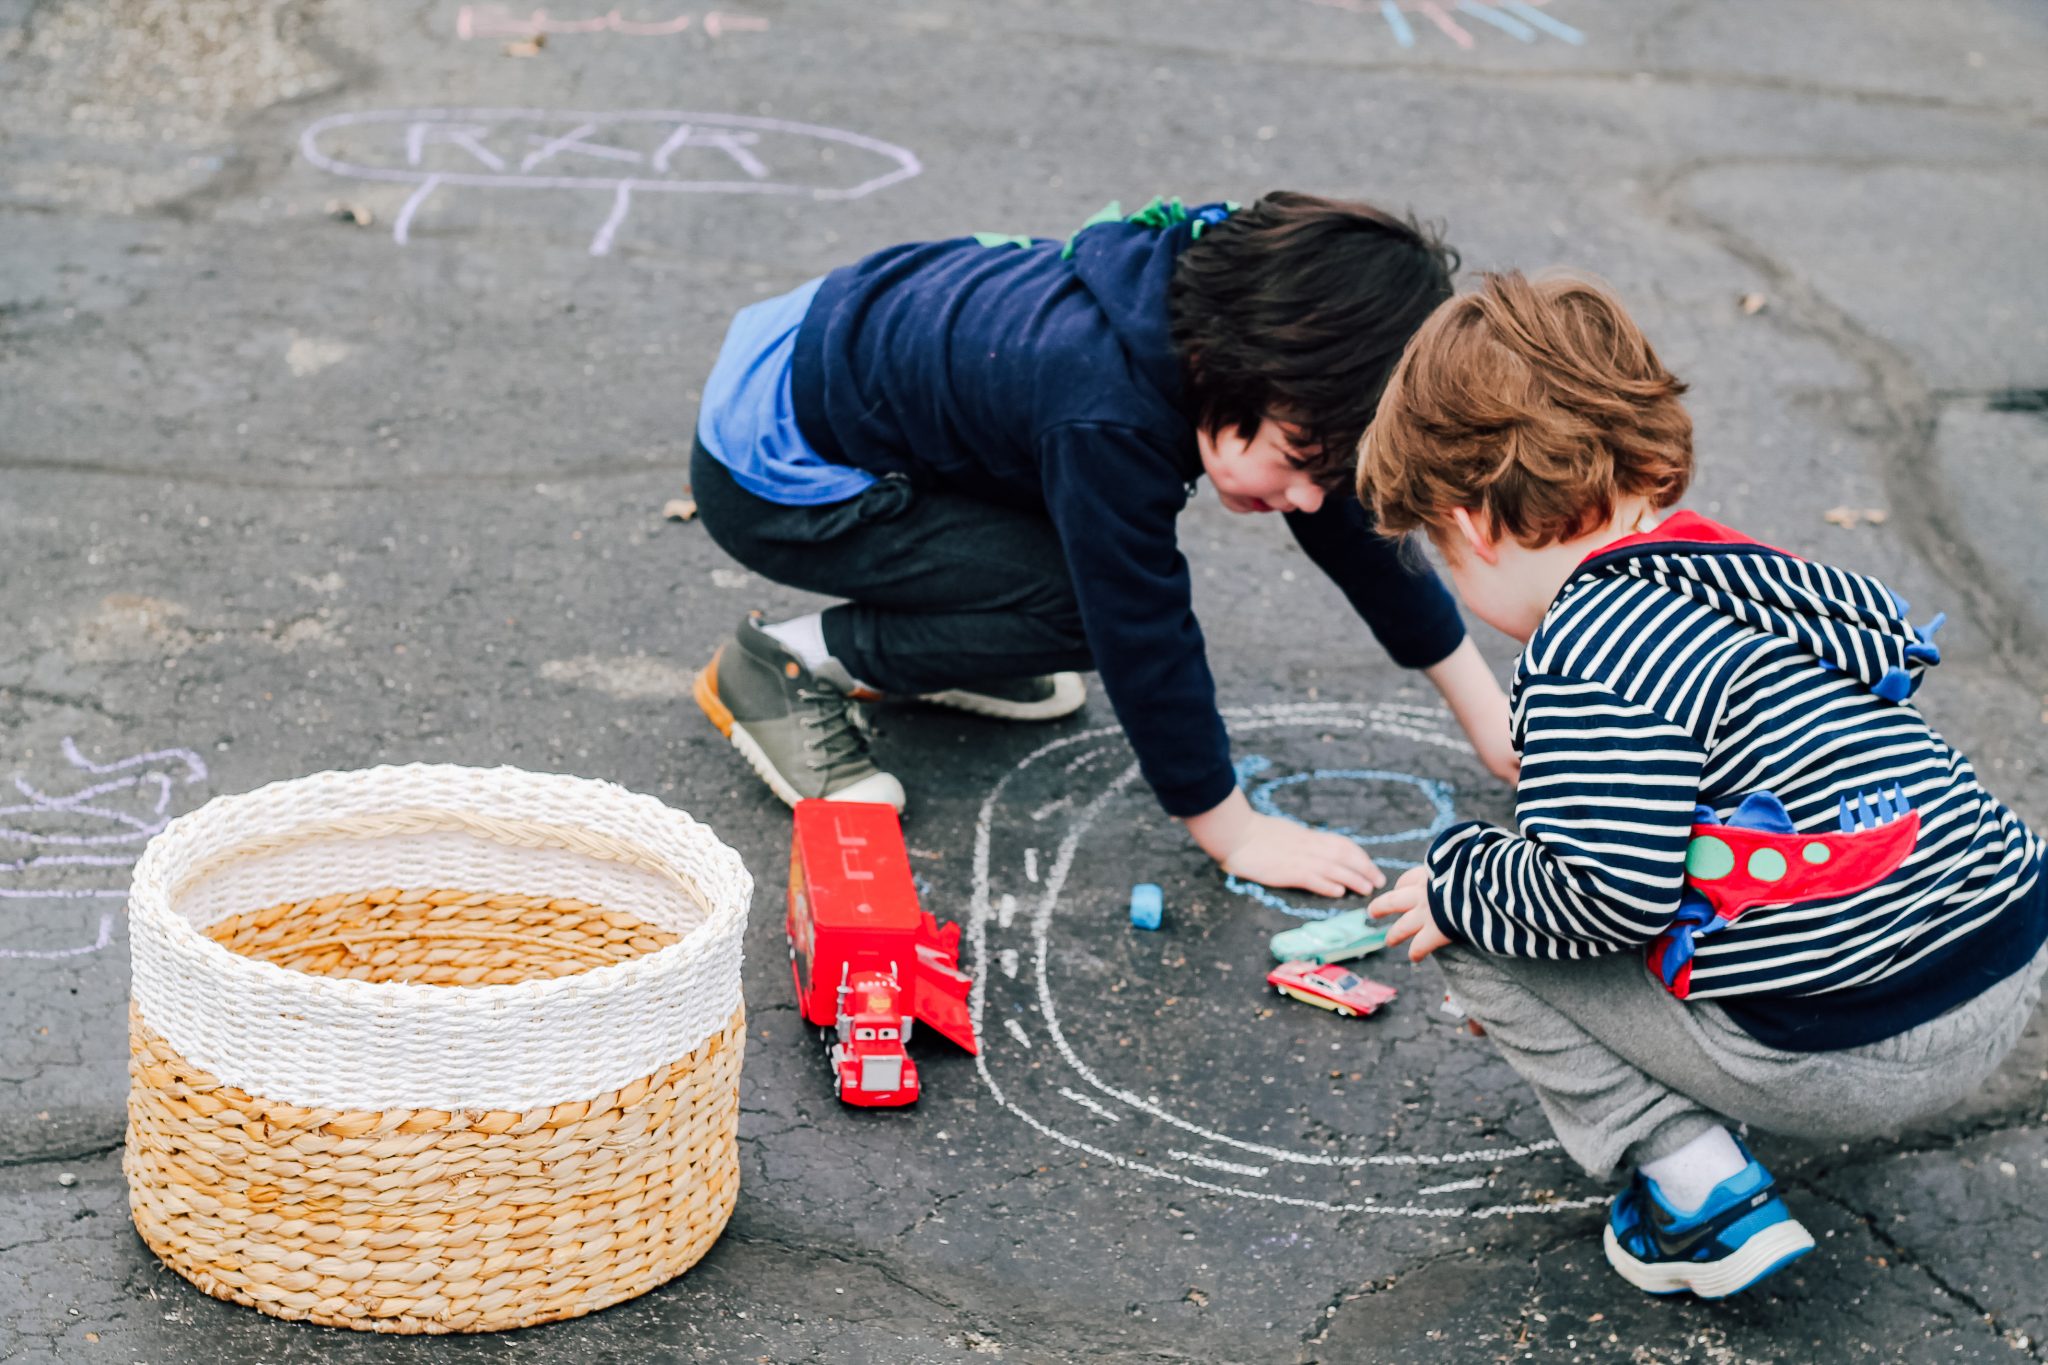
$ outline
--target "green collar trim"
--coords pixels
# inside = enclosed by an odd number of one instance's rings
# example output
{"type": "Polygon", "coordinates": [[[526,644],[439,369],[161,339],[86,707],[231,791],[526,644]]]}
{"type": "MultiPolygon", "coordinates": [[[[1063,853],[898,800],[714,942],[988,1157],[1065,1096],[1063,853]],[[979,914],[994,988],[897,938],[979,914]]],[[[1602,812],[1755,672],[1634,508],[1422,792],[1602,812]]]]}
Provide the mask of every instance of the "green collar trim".
{"type": "MultiPolygon", "coordinates": [[[[1074,254],[1079,236],[1089,228],[1100,224],[1122,222],[1157,230],[1171,229],[1185,223],[1191,223],[1191,237],[1198,239],[1210,218],[1192,215],[1179,197],[1169,199],[1156,195],[1150,202],[1136,212],[1126,216],[1123,212],[1120,200],[1113,200],[1087,219],[1067,240],[1061,252],[1061,259],[1070,259],[1074,254]]],[[[1242,206],[1234,201],[1225,201],[1226,212],[1234,213],[1242,206]]]]}

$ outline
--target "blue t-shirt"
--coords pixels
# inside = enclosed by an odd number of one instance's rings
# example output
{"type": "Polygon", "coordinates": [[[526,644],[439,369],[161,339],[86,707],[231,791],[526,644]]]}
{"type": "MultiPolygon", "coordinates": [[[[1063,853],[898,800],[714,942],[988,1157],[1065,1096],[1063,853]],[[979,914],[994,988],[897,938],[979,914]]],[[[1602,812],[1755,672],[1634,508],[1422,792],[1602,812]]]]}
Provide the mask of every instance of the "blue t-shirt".
{"type": "Polygon", "coordinates": [[[852,466],[825,461],[799,431],[792,400],[791,363],[797,332],[823,279],[814,279],[791,292],[744,308],[733,319],[704,390],[697,435],[706,450],[731,472],[736,482],[752,494],[781,505],[810,506],[839,502],[854,497],[876,481],[875,475],[852,466]]]}

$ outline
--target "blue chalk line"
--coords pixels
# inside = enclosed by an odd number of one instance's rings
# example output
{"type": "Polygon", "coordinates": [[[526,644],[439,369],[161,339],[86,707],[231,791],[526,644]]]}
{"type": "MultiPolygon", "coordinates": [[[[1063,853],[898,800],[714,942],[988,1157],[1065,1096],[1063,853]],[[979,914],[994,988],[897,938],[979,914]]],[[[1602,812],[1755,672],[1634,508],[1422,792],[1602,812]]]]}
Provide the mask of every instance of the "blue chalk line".
{"type": "Polygon", "coordinates": [[[1529,25],[1542,30],[1571,45],[1582,45],[1586,39],[1581,31],[1556,19],[1522,0],[1493,0],[1499,7],[1512,13],[1529,25]]]}
{"type": "MultiPolygon", "coordinates": [[[[1446,782],[1388,770],[1320,769],[1274,778],[1250,786],[1248,780],[1272,767],[1271,759],[1258,755],[1248,755],[1234,762],[1235,771],[1253,808],[1260,813],[1306,825],[1278,807],[1273,794],[1281,788],[1311,781],[1333,780],[1398,782],[1414,787],[1431,803],[1433,814],[1427,826],[1386,834],[1361,834],[1342,826],[1312,826],[1350,839],[1362,847],[1432,840],[1455,820],[1454,789],[1446,782]]],[[[1266,886],[1226,874],[1226,889],[1298,919],[1321,920],[1342,912],[1325,906],[1291,904],[1266,886]]],[[[1419,865],[1413,860],[1378,856],[1375,860],[1383,868],[1402,870],[1419,865]]]]}
{"type": "Polygon", "coordinates": [[[1381,0],[1381,11],[1399,46],[1411,49],[1415,43],[1415,36],[1412,28],[1399,6],[1396,0],[1381,0]]]}
{"type": "Polygon", "coordinates": [[[1504,14],[1479,0],[1459,0],[1456,6],[1459,11],[1489,24],[1526,43],[1535,41],[1537,34],[1531,26],[1508,14],[1504,14]]]}

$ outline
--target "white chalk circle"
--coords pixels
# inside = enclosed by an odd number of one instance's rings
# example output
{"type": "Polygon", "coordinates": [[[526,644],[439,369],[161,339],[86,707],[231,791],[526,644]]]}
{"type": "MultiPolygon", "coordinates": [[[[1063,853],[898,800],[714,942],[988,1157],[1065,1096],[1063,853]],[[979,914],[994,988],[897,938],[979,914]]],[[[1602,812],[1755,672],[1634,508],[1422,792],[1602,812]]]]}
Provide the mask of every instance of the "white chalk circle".
{"type": "MultiPolygon", "coordinates": [[[[982,1049],[976,1069],[998,1103],[1044,1137],[1122,1170],[1238,1198],[1336,1212],[1444,1219],[1561,1212],[1598,1206],[1606,1195],[1523,1203],[1476,1203],[1442,1198],[1484,1191],[1490,1183],[1486,1168],[1525,1158],[1560,1159],[1555,1140],[1470,1149],[1345,1155],[1249,1139],[1186,1119],[1157,1094],[1141,1094],[1099,1073],[1076,1050],[1063,1029],[1050,952],[1075,856],[1098,816],[1137,782],[1139,773],[1117,728],[1106,727],[1055,740],[1028,755],[990,791],[977,817],[968,936],[973,987],[970,1003],[982,1049]],[[1392,1179],[1402,1187],[1379,1197],[1315,1197],[1274,1188],[1286,1176],[1306,1177],[1343,1190],[1368,1172],[1392,1179]],[[1059,789],[1063,799],[1046,805],[1047,787],[1059,789]],[[984,1020],[1000,1017],[1002,1030],[981,1027],[984,1020]],[[1044,818],[1055,812],[1066,817],[1063,826],[1044,818]],[[1053,842],[1049,861],[1039,846],[1053,842]],[[1067,1130],[1085,1124],[1087,1137],[1067,1130]]],[[[1289,730],[1358,732],[1359,741],[1391,739],[1468,755],[1470,747],[1448,733],[1436,708],[1393,703],[1366,705],[1314,704],[1224,709],[1225,718],[1239,743],[1289,730]]]]}
{"type": "Polygon", "coordinates": [[[394,220],[393,241],[406,244],[412,223],[427,199],[443,186],[497,189],[607,191],[612,197],[610,212],[590,244],[590,255],[606,255],[638,192],[784,196],[821,201],[856,199],[921,173],[919,158],[905,148],[854,132],[798,122],[733,114],[658,110],[586,111],[456,108],[358,111],[334,115],[310,124],[300,135],[300,153],[309,163],[340,177],[417,186],[394,220]]]}

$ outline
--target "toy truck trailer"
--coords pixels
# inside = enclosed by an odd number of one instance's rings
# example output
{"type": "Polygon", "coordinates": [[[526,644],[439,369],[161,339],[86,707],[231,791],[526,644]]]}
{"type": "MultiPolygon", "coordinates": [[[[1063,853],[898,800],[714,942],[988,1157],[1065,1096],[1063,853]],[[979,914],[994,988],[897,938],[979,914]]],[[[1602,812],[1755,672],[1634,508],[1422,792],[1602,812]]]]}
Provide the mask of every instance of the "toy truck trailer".
{"type": "Polygon", "coordinates": [[[924,1022],[971,1053],[978,1052],[967,1002],[972,980],[958,966],[959,926],[939,923],[919,905],[897,814],[888,805],[807,800],[796,806],[786,922],[794,982],[804,1020],[831,1032],[834,1078],[841,1100],[860,1105],[907,1105],[918,1097],[917,1071],[904,1048],[913,1020],[924,1022]]]}

